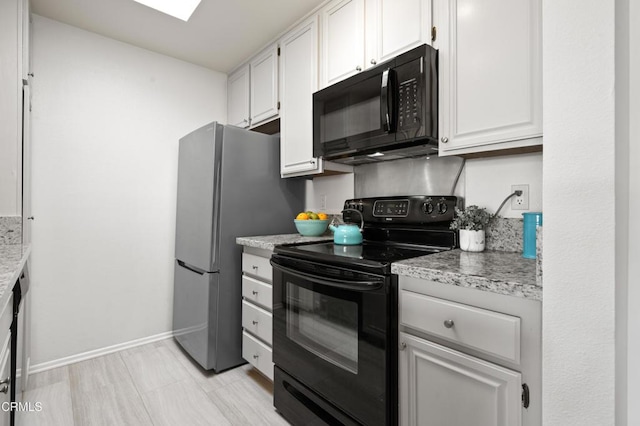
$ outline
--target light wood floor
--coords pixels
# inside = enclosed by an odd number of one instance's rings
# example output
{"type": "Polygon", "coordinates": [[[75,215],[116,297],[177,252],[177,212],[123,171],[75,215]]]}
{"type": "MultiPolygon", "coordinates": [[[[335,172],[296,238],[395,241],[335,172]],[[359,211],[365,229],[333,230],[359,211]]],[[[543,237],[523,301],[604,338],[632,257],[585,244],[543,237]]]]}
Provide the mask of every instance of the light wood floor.
{"type": "Polygon", "coordinates": [[[274,409],[272,403],[272,384],[247,364],[220,374],[215,374],[204,371],[185,354],[172,338],[40,373],[30,376],[28,389],[24,394],[24,402],[41,403],[42,411],[18,412],[18,425],[39,426],[88,426],[92,425],[119,426],[128,425],[132,426],[259,425],[289,425],[274,409]]]}

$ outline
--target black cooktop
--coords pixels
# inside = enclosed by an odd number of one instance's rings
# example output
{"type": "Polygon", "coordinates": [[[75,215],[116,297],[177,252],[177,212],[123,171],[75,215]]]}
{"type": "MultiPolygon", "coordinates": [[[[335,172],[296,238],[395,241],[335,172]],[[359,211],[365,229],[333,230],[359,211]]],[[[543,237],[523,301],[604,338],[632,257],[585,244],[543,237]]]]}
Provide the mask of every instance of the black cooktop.
{"type": "Polygon", "coordinates": [[[441,248],[413,246],[365,241],[359,245],[339,245],[332,242],[306,243],[291,245],[276,246],[275,253],[308,261],[369,271],[378,273],[389,274],[391,263],[405,259],[436,253],[445,250],[441,248]]]}

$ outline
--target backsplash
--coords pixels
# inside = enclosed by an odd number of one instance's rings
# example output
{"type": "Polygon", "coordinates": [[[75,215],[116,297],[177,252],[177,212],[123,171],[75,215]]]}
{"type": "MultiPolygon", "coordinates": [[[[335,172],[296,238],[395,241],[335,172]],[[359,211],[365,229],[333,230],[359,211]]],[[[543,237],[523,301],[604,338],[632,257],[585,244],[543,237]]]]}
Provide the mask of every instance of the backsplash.
{"type": "Polygon", "coordinates": [[[522,252],[523,248],[523,219],[498,217],[494,219],[486,230],[486,240],[485,244],[487,250],[491,250],[511,252],[522,252]]]}
{"type": "Polygon", "coordinates": [[[0,216],[0,244],[20,244],[22,241],[22,218],[19,216],[0,216]]]}

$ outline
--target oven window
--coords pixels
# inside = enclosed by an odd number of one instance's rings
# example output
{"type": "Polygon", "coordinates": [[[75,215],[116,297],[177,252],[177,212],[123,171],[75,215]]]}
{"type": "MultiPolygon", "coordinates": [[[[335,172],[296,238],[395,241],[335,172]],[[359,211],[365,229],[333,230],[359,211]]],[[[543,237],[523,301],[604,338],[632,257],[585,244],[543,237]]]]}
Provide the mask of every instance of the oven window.
{"type": "Polygon", "coordinates": [[[287,337],[310,352],[356,375],[358,371],[358,306],[356,302],[340,299],[300,287],[287,281],[286,291],[287,311],[286,310],[287,337]]]}

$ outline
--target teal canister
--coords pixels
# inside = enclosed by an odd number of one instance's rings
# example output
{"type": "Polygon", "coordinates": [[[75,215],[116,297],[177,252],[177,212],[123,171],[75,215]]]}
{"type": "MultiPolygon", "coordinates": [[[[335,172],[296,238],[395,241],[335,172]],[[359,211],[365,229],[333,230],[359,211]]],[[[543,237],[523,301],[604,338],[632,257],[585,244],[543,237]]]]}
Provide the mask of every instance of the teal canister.
{"type": "Polygon", "coordinates": [[[528,212],[522,213],[523,217],[523,258],[536,259],[536,230],[537,226],[542,226],[542,212],[528,212]]]}

